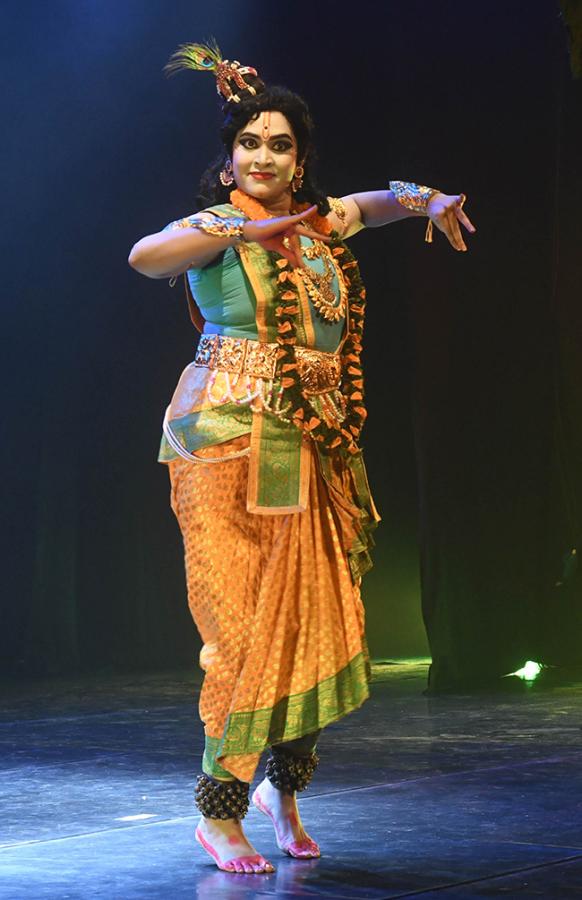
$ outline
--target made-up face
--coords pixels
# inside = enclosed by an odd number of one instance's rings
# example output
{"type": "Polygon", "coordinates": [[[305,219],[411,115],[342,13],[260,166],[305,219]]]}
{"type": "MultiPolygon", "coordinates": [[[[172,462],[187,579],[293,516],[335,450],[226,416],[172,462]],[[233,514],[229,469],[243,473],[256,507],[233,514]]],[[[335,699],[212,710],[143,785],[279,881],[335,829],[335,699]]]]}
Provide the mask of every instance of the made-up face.
{"type": "Polygon", "coordinates": [[[237,186],[251,196],[264,203],[276,201],[283,193],[289,190],[297,165],[297,143],[290,124],[284,115],[277,111],[260,113],[256,119],[251,119],[236,135],[233,146],[232,160],[234,176],[237,186]]]}

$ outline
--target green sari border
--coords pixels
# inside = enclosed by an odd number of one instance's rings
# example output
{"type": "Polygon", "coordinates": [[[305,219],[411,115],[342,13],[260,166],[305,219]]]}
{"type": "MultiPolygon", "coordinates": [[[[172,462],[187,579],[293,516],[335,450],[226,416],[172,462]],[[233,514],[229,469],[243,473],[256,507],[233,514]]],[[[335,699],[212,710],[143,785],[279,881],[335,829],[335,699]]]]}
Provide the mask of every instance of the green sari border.
{"type": "Polygon", "coordinates": [[[221,739],[205,735],[205,747],[202,762],[202,771],[207,775],[219,779],[231,780],[233,777],[232,773],[220,766],[216,760],[221,739]]]}
{"type": "Polygon", "coordinates": [[[293,425],[285,422],[268,413],[255,414],[252,425],[251,452],[247,501],[247,509],[251,512],[275,513],[298,512],[305,510],[307,502],[309,471],[305,466],[305,453],[302,432],[293,425]]]}
{"type": "Polygon", "coordinates": [[[265,748],[273,744],[296,739],[326,726],[360,707],[370,695],[369,684],[371,677],[367,647],[362,650],[343,669],[304,692],[283,698],[273,707],[229,714],[222,738],[206,736],[203,760],[203,770],[207,775],[217,777],[232,777],[228,771],[221,767],[217,760],[228,755],[240,755],[263,752],[265,748]]]}

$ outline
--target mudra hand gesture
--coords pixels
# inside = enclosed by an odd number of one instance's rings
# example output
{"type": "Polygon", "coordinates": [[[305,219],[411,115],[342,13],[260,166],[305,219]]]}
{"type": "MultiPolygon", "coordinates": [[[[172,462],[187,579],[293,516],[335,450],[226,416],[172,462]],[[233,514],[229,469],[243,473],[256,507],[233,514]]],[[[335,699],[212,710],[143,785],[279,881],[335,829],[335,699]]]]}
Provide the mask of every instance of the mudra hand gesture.
{"type": "Polygon", "coordinates": [[[465,199],[465,194],[455,195],[447,195],[438,191],[429,201],[426,210],[428,217],[437,228],[444,233],[453,247],[461,251],[466,251],[467,247],[462,237],[460,229],[459,222],[472,234],[477,230],[462,209],[465,199]]]}
{"type": "Polygon", "coordinates": [[[243,229],[244,240],[259,243],[264,249],[275,251],[281,254],[295,267],[299,267],[303,265],[300,246],[299,235],[330,243],[330,238],[307,228],[299,223],[318,209],[314,205],[298,214],[245,222],[243,229]]]}

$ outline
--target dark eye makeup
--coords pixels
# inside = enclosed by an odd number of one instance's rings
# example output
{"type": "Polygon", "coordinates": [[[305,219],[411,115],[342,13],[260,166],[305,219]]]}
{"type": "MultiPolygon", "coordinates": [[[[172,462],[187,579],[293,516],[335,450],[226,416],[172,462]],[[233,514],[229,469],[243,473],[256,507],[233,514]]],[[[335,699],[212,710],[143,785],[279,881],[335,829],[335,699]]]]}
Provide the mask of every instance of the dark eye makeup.
{"type": "MultiPolygon", "coordinates": [[[[278,139],[272,145],[275,152],[287,152],[292,149],[292,143],[288,140],[284,140],[278,139]]],[[[239,139],[239,143],[246,149],[255,149],[257,146],[257,139],[250,136],[243,136],[239,139]]]]}

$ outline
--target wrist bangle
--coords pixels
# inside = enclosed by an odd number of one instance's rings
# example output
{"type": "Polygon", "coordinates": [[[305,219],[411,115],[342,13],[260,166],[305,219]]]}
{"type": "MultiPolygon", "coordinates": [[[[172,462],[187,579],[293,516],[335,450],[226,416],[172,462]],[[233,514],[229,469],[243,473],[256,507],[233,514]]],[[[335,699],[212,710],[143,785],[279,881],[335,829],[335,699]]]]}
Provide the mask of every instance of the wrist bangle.
{"type": "Polygon", "coordinates": [[[193,215],[172,223],[169,227],[174,228],[195,228],[200,230],[207,234],[219,237],[234,237],[236,246],[244,240],[243,231],[243,227],[247,220],[241,217],[215,218],[210,219],[206,217],[193,215]]]}
{"type": "MultiPolygon", "coordinates": [[[[430,187],[399,181],[390,181],[389,186],[399,203],[404,207],[418,213],[428,215],[427,208],[430,201],[439,191],[430,187]]],[[[428,220],[425,236],[425,242],[431,243],[433,240],[433,225],[432,220],[428,220]]]]}
{"type": "Polygon", "coordinates": [[[194,226],[208,234],[221,237],[231,237],[235,239],[235,244],[238,244],[244,240],[243,231],[243,227],[247,220],[239,217],[223,218],[219,219],[198,221],[194,226]]]}
{"type": "Polygon", "coordinates": [[[389,186],[399,203],[404,207],[412,211],[426,215],[428,204],[434,195],[440,192],[436,189],[431,188],[424,185],[399,181],[390,181],[389,186]]]}

